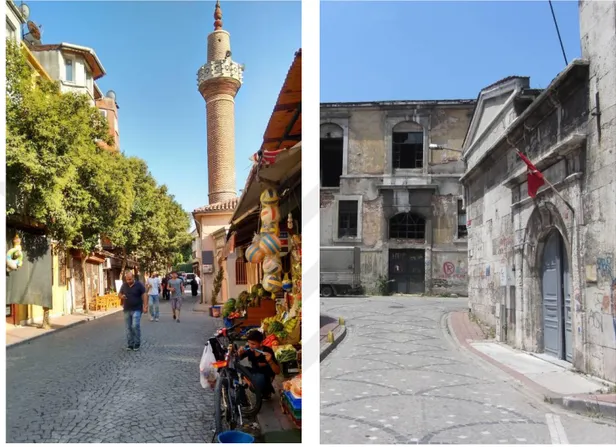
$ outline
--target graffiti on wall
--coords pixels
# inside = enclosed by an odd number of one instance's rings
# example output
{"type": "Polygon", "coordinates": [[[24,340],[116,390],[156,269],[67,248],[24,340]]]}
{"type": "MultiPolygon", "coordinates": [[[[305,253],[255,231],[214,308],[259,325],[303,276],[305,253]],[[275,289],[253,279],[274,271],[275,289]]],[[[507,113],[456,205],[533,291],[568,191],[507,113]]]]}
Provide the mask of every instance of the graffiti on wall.
{"type": "Polygon", "coordinates": [[[453,279],[463,280],[467,278],[468,272],[467,268],[464,263],[459,259],[456,264],[450,261],[445,261],[442,266],[442,274],[444,278],[453,279]]]}
{"type": "Polygon", "coordinates": [[[498,255],[502,255],[506,254],[510,247],[514,246],[513,245],[514,239],[513,241],[513,236],[509,235],[508,236],[504,236],[499,239],[497,251],[498,255]]]}
{"type": "MultiPolygon", "coordinates": [[[[593,313],[597,313],[602,318],[603,314],[611,315],[613,324],[614,336],[616,339],[616,280],[613,268],[613,256],[609,254],[602,257],[598,257],[596,261],[597,273],[598,277],[601,278],[603,283],[607,282],[609,289],[608,293],[600,293],[595,295],[595,309],[600,309],[600,311],[592,312],[590,316],[593,327],[593,313]]],[[[603,330],[602,325],[598,329],[603,330]]]]}

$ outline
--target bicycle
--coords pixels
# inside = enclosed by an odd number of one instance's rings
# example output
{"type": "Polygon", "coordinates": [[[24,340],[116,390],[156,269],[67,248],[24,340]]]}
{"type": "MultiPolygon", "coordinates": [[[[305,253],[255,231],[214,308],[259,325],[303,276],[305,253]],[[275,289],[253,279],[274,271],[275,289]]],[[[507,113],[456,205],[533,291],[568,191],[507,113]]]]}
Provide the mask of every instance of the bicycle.
{"type": "Polygon", "coordinates": [[[261,390],[252,385],[253,381],[250,371],[241,364],[233,344],[228,345],[226,352],[217,336],[209,341],[217,361],[212,365],[217,369],[218,375],[214,391],[215,395],[215,413],[216,433],[235,429],[242,426],[244,417],[249,418],[256,416],[260,411],[262,404],[262,397],[261,390]]]}
{"type": "Polygon", "coordinates": [[[222,346],[227,346],[230,344],[235,344],[236,341],[240,340],[240,333],[236,329],[240,328],[244,319],[240,322],[228,328],[220,328],[216,333],[216,337],[219,341],[222,346]]]}

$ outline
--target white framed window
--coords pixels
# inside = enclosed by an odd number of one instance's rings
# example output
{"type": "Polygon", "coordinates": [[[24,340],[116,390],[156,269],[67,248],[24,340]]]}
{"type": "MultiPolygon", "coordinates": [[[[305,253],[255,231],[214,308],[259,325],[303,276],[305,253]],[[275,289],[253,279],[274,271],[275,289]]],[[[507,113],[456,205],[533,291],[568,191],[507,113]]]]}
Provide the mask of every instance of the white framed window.
{"type": "Polygon", "coordinates": [[[107,118],[107,110],[99,109],[99,111],[103,117],[107,118]]]}
{"type": "Polygon", "coordinates": [[[333,228],[334,234],[332,239],[336,242],[345,242],[349,241],[356,242],[361,241],[362,237],[362,213],[363,197],[360,195],[335,195],[335,205],[334,224],[333,228]]]}
{"type": "Polygon", "coordinates": [[[13,40],[17,40],[17,37],[16,28],[11,21],[7,18],[6,21],[6,26],[7,38],[9,38],[13,40]]]}
{"type": "Polygon", "coordinates": [[[75,81],[74,76],[75,78],[74,67],[74,61],[70,58],[65,58],[65,80],[68,82],[73,82],[75,81]]]}

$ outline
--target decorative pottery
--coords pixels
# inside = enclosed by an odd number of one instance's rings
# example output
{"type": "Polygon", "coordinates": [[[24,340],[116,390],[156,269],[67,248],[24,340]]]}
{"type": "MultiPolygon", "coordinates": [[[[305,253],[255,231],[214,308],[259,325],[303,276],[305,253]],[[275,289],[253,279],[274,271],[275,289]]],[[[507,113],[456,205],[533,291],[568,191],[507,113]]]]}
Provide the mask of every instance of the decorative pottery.
{"type": "Polygon", "coordinates": [[[281,242],[279,238],[275,234],[269,233],[261,234],[261,238],[259,246],[263,252],[267,255],[272,255],[278,253],[281,249],[281,242]]]}
{"type": "Polygon", "coordinates": [[[276,205],[279,201],[279,197],[276,191],[277,190],[275,190],[271,188],[267,188],[262,192],[260,197],[260,201],[263,206],[267,206],[276,205]]]}
{"type": "Polygon", "coordinates": [[[268,292],[276,292],[280,290],[282,286],[282,282],[281,281],[280,276],[274,275],[265,275],[262,282],[263,288],[268,292]]]}
{"type": "Polygon", "coordinates": [[[246,250],[245,256],[247,261],[254,264],[261,262],[265,256],[265,252],[261,249],[260,245],[255,245],[254,243],[249,246],[246,250]]]}

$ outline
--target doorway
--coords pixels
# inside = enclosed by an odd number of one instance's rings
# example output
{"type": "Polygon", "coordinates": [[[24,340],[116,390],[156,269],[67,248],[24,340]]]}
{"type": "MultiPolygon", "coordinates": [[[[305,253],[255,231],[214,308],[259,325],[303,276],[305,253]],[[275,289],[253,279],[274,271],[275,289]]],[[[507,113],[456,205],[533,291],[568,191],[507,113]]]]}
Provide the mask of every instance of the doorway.
{"type": "Polygon", "coordinates": [[[425,254],[424,250],[410,249],[405,250],[389,250],[389,270],[390,290],[392,293],[413,294],[425,293],[425,254]]]}
{"type": "Polygon", "coordinates": [[[541,281],[542,285],[543,332],[544,352],[559,359],[572,362],[572,321],[571,298],[571,283],[569,265],[563,238],[559,232],[555,230],[548,235],[543,252],[541,281]]]}

